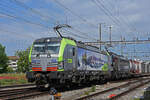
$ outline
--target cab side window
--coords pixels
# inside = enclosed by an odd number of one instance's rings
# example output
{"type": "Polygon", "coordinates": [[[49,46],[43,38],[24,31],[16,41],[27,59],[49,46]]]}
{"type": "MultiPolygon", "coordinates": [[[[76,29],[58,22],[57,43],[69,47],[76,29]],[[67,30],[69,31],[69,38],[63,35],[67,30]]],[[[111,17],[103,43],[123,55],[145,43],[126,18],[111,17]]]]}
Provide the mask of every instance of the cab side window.
{"type": "Polygon", "coordinates": [[[75,56],[75,48],[73,48],[73,56],[75,56]]]}

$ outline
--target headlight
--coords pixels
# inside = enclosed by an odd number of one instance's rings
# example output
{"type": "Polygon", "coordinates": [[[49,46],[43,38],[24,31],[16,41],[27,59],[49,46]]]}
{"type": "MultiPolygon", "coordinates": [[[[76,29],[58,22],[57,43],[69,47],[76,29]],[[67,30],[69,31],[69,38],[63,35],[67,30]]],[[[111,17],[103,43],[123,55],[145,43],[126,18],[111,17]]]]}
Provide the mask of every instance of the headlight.
{"type": "Polygon", "coordinates": [[[59,63],[59,68],[63,68],[64,66],[64,62],[63,61],[59,63]]]}

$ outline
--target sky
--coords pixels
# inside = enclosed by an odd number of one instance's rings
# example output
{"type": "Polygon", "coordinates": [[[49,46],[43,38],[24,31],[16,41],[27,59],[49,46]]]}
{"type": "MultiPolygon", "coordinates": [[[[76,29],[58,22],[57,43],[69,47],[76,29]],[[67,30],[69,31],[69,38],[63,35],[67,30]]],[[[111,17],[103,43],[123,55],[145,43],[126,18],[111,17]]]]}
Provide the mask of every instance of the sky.
{"type": "MultiPolygon", "coordinates": [[[[149,31],[150,22],[149,18],[150,14],[149,10],[150,8],[149,3],[150,5],[150,0],[0,0],[0,43],[6,47],[6,51],[8,56],[13,56],[17,50],[24,50],[30,46],[34,40],[43,37],[54,37],[58,35],[53,31],[53,27],[59,24],[67,24],[71,26],[71,28],[62,28],[61,32],[63,36],[68,36],[72,37],[77,40],[86,42],[90,41],[97,41],[99,38],[99,24],[102,23],[102,41],[109,41],[109,27],[112,26],[112,40],[120,40],[122,36],[126,40],[132,40],[136,38],[141,39],[147,40],[150,35],[150,29],[149,31]]],[[[149,53],[129,53],[134,51],[139,52],[143,52],[141,51],[148,52],[150,49],[150,44],[133,44],[131,45],[123,45],[123,51],[124,56],[132,57],[137,56],[136,58],[141,59],[149,59],[148,55],[150,55],[149,53]]],[[[121,53],[120,51],[121,45],[120,44],[112,46],[108,49],[119,54],[121,53]]]]}

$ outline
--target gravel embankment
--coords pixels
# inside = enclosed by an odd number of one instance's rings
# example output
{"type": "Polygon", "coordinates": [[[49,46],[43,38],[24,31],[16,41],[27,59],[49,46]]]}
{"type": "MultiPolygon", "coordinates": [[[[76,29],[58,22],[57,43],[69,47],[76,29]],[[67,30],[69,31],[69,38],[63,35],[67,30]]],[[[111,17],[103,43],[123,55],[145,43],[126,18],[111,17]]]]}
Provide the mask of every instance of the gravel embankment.
{"type": "MultiPolygon", "coordinates": [[[[84,95],[86,95],[86,92],[91,93],[95,93],[93,92],[87,92],[91,90],[91,87],[87,87],[87,88],[76,90],[62,92],[61,95],[62,95],[61,100],[73,100],[78,97],[84,95]]],[[[96,85],[96,91],[94,92],[102,91],[106,89],[121,85],[122,84],[128,83],[126,82],[120,82],[118,83],[109,83],[102,85],[96,85]]],[[[51,96],[50,95],[46,95],[44,96],[40,96],[30,99],[27,100],[50,100],[51,96]]]]}
{"type": "MultiPolygon", "coordinates": [[[[83,96],[87,94],[87,92],[89,93],[88,94],[94,93],[94,92],[88,92],[88,91],[92,91],[91,90],[92,87],[88,87],[86,88],[75,90],[66,91],[61,93],[62,97],[61,95],[61,100],[73,100],[81,96],[83,96]]],[[[128,94],[118,99],[119,100],[133,100],[134,97],[138,97],[143,96],[144,90],[145,92],[144,88],[150,87],[150,83],[148,84],[147,84],[137,89],[132,92],[131,92],[128,94]]],[[[109,82],[106,84],[100,85],[96,85],[96,89],[95,93],[96,92],[103,91],[103,90],[118,86],[124,84],[128,82],[129,81],[121,81],[123,82],[118,82],[114,83],[116,82],[112,83],[114,82],[109,82]]],[[[29,99],[26,100],[51,100],[51,96],[49,95],[43,95],[45,96],[40,96],[29,99]]],[[[104,96],[95,97],[92,99],[90,100],[100,100],[102,98],[107,98],[110,96],[108,95],[115,94],[115,93],[111,92],[113,93],[109,92],[109,93],[105,93],[104,96]]],[[[120,89],[116,90],[116,91],[120,91],[118,90],[120,89]]]]}
{"type": "MultiPolygon", "coordinates": [[[[134,90],[126,95],[119,98],[116,100],[134,100],[134,98],[138,97],[136,98],[142,97],[146,88],[150,87],[150,83],[148,84],[147,84],[141,87],[134,90]]],[[[100,99],[104,100],[102,99],[108,99],[109,97],[109,95],[114,94],[116,94],[120,92],[121,91],[123,90],[118,90],[120,89],[116,90],[117,91],[113,92],[106,93],[100,96],[94,97],[91,99],[96,100],[102,100],[100,99]]],[[[137,100],[139,100],[138,98],[137,100]]],[[[144,98],[144,100],[145,100],[145,99],[144,98]]],[[[150,99],[149,98],[149,100],[150,100],[150,99]]]]}
{"type": "MultiPolygon", "coordinates": [[[[148,84],[147,84],[141,87],[136,89],[128,94],[118,99],[119,100],[134,100],[135,97],[139,97],[143,96],[144,92],[146,88],[150,87],[150,83],[148,84]]],[[[150,98],[148,99],[150,100],[150,98]]]]}

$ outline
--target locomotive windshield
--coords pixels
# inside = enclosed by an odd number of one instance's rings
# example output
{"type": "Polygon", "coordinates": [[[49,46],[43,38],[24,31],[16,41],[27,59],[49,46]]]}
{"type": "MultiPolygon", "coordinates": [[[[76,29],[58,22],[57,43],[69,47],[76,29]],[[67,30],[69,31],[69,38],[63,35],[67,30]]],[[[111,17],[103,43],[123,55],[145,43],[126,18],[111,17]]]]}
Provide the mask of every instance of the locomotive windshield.
{"type": "Polygon", "coordinates": [[[34,44],[34,46],[33,51],[36,52],[45,52],[45,43],[38,43],[34,44]]]}
{"type": "Polygon", "coordinates": [[[56,53],[60,53],[59,52],[60,43],[52,42],[47,44],[47,50],[46,48],[47,52],[58,54],[56,53]]]}
{"type": "Polygon", "coordinates": [[[45,43],[34,43],[33,48],[33,53],[32,51],[33,54],[40,53],[47,53],[54,54],[58,54],[59,52],[60,43],[58,42],[47,42],[45,43]]]}

